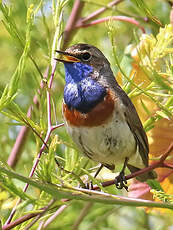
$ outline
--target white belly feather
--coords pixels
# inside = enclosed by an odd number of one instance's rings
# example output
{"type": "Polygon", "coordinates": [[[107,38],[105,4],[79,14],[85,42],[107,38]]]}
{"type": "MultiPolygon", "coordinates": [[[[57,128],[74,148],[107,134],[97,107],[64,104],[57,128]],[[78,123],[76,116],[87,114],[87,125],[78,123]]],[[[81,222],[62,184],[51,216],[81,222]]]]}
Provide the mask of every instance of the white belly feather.
{"type": "Polygon", "coordinates": [[[115,112],[112,118],[106,125],[102,125],[95,127],[89,128],[91,127],[80,127],[70,126],[72,127],[67,126],[67,131],[71,136],[73,140],[77,145],[80,149],[84,153],[93,160],[104,164],[115,165],[122,163],[124,163],[125,158],[128,157],[129,159],[128,163],[139,168],[143,168],[144,166],[138,150],[135,139],[127,123],[123,121],[118,116],[115,112]],[[115,115],[116,114],[116,118],[115,115]]]}

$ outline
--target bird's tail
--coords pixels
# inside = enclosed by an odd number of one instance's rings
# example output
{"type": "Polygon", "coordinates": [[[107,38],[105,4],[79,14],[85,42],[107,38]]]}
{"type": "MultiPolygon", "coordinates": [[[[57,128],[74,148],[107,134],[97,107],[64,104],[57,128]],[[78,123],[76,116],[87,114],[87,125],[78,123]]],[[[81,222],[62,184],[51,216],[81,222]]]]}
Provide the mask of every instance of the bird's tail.
{"type": "MultiPolygon", "coordinates": [[[[148,171],[150,172],[147,172],[136,177],[136,179],[142,182],[144,182],[148,180],[149,179],[156,179],[157,178],[157,174],[153,171],[148,171]]],[[[127,164],[127,166],[131,173],[132,173],[136,172],[140,170],[141,169],[134,166],[127,164]]]]}

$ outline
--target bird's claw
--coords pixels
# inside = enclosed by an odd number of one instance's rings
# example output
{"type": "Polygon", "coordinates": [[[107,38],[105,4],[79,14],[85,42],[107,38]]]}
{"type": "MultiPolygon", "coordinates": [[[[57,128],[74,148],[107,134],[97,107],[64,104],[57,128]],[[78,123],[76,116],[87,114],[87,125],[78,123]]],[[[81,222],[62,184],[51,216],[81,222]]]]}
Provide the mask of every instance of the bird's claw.
{"type": "Polygon", "coordinates": [[[128,190],[127,182],[125,177],[124,172],[120,172],[120,173],[115,179],[115,184],[117,189],[121,189],[125,188],[127,192],[128,190]]]}
{"type": "Polygon", "coordinates": [[[89,183],[88,181],[85,185],[85,188],[91,190],[93,190],[93,182],[91,180],[89,183]]]}

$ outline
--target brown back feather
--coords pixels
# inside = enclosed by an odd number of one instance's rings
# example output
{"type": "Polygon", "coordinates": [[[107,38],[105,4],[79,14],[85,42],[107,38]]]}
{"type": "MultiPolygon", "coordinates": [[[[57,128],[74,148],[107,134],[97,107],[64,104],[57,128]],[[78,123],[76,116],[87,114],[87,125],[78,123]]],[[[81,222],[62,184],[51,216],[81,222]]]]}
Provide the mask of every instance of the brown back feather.
{"type": "Polygon", "coordinates": [[[125,112],[125,117],[128,124],[133,134],[137,144],[139,148],[139,152],[143,161],[144,164],[147,168],[148,164],[148,157],[149,149],[148,140],[142,124],[139,117],[133,104],[129,98],[126,94],[121,88],[120,86],[117,86],[118,93],[126,109],[125,112]]]}

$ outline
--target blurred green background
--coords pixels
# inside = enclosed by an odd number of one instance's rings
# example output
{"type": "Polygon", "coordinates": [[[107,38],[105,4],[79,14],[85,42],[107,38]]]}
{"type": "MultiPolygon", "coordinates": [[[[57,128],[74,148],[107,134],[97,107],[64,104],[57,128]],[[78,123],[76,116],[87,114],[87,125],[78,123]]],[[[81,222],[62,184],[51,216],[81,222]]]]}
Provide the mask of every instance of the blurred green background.
{"type": "MultiPolygon", "coordinates": [[[[27,57],[23,72],[19,82],[17,94],[14,100],[21,110],[26,114],[30,104],[34,107],[32,118],[33,122],[44,136],[47,129],[46,96],[47,86],[42,88],[39,96],[38,91],[42,79],[40,73],[44,76],[48,69],[48,78],[50,77],[52,56],[51,49],[55,32],[55,26],[53,20],[53,13],[52,2],[59,4],[55,1],[43,0],[44,1],[25,0],[9,1],[5,0],[1,2],[1,7],[5,6],[10,18],[15,25],[19,33],[20,40],[25,44],[26,28],[27,25],[26,20],[28,7],[33,4],[34,9],[38,9],[34,17],[31,30],[31,40],[29,53],[37,64],[39,71],[37,70],[31,58],[27,57]],[[34,95],[38,95],[39,108],[33,104],[33,99],[34,95]]],[[[173,230],[173,224],[172,211],[163,212],[155,210],[151,211],[141,208],[110,205],[105,205],[96,203],[90,204],[83,201],[69,201],[67,207],[46,229],[58,229],[62,230],[73,229],[85,230],[89,229],[110,230],[173,230]],[[78,227],[74,226],[82,211],[86,212],[83,220],[78,227]]],[[[115,21],[113,22],[107,22],[92,26],[75,30],[73,36],[68,45],[79,43],[88,43],[97,46],[105,55],[111,63],[112,69],[116,75],[118,71],[113,55],[112,46],[109,35],[110,31],[110,23],[114,32],[114,36],[117,46],[117,53],[120,63],[125,56],[128,60],[125,65],[127,73],[132,69],[131,64],[132,60],[128,52],[129,45],[134,45],[137,43],[135,36],[140,37],[142,31],[135,26],[126,22],[115,21]]],[[[6,20],[2,11],[0,10],[0,90],[1,94],[13,75],[23,52],[23,46],[21,42],[13,36],[7,30],[4,24],[6,20]]],[[[55,153],[58,157],[61,157],[60,161],[68,171],[72,170],[78,174],[80,167],[88,168],[94,166],[95,164],[82,157],[76,150],[66,132],[64,126],[54,132],[50,140],[50,144],[56,134],[58,137],[58,142],[55,153]],[[76,162],[80,163],[76,168],[76,162]],[[69,160],[71,163],[65,163],[69,160]]],[[[99,18],[110,16],[121,15],[133,17],[145,28],[146,33],[156,35],[159,31],[159,25],[151,21],[145,22],[146,12],[136,4],[142,1],[125,0],[111,9],[107,9],[99,18]]],[[[6,114],[0,113],[0,161],[6,162],[12,150],[23,121],[16,120],[6,114]]],[[[38,137],[31,130],[23,147],[22,153],[16,165],[15,171],[23,175],[28,176],[32,167],[34,158],[38,152],[42,143],[38,137]]],[[[61,105],[63,96],[64,78],[64,69],[62,64],[58,64],[51,92],[51,99],[53,106],[53,123],[56,124],[63,122],[61,111],[61,105]]],[[[163,25],[170,24],[170,14],[171,6],[170,2],[162,0],[147,0],[144,1],[154,16],[158,18],[163,25]]],[[[16,193],[8,191],[1,181],[0,187],[0,215],[4,224],[16,200],[16,193]]],[[[36,210],[46,204],[52,198],[32,187],[28,189],[28,194],[40,200],[40,204],[28,204],[24,203],[17,216],[18,217],[31,210],[36,210]]],[[[81,17],[87,16],[104,5],[108,4],[111,1],[85,0],[82,12],[81,17]]],[[[63,9],[63,18],[60,22],[62,25],[62,32],[65,27],[75,1],[69,0],[63,9]]],[[[39,178],[45,180],[40,175],[44,169],[44,160],[47,156],[43,156],[41,165],[37,172],[39,178]]],[[[12,180],[16,187],[23,188],[24,184],[17,180],[12,180]]],[[[124,193],[116,190],[113,186],[106,190],[118,194],[124,193]]],[[[3,112],[14,114],[16,113],[10,110],[10,107],[4,107],[3,112]]],[[[54,210],[45,216],[45,220],[56,211],[54,210]]],[[[39,221],[30,229],[38,229],[39,221]]],[[[14,229],[24,229],[23,225],[14,229]]],[[[71,180],[69,176],[68,180],[69,184],[71,180]]],[[[59,176],[60,172],[56,171],[59,176]]]]}

